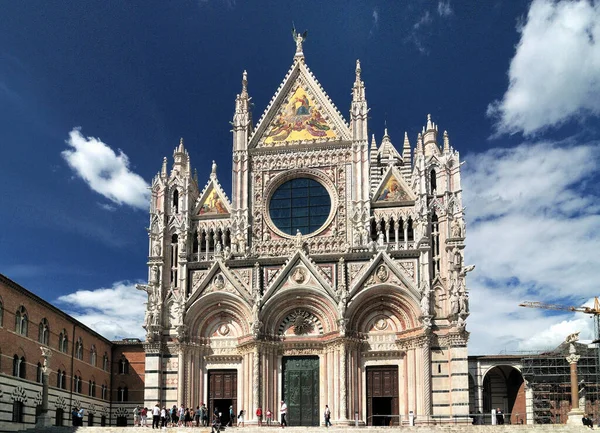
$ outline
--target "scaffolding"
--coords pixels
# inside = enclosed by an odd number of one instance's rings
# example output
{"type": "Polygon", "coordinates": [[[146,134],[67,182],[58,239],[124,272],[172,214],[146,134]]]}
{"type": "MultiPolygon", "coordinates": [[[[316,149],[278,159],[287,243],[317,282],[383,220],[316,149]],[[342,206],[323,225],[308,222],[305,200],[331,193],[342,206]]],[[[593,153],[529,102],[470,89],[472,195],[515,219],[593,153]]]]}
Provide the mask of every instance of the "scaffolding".
{"type": "MultiPolygon", "coordinates": [[[[533,416],[534,424],[564,424],[567,419],[567,414],[571,408],[571,397],[570,366],[566,359],[569,352],[569,344],[563,343],[553,351],[523,358],[522,363],[523,367],[522,374],[532,395],[528,404],[533,416]]],[[[577,353],[580,357],[577,368],[578,372],[580,406],[587,414],[592,415],[594,420],[598,420],[600,390],[598,375],[600,371],[598,367],[598,353],[597,348],[575,342],[577,353]]]]}

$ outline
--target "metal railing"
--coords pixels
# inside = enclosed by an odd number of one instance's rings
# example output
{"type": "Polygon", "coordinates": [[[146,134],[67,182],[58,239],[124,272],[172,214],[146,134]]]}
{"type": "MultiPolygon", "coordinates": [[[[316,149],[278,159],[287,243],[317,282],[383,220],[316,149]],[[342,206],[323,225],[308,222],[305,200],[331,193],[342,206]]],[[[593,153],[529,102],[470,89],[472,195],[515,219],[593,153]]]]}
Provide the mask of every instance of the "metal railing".
{"type": "MultiPolygon", "coordinates": [[[[421,415],[415,414],[412,419],[416,425],[460,424],[485,425],[500,424],[500,420],[498,416],[490,413],[472,413],[472,414],[456,416],[440,415],[421,415]],[[495,423],[491,418],[495,417],[495,423]]],[[[367,417],[366,424],[368,426],[399,427],[411,425],[411,415],[378,414],[367,417]]],[[[502,424],[512,424],[512,413],[502,413],[502,424]]],[[[525,424],[525,419],[524,415],[515,414],[515,424],[525,424]]]]}

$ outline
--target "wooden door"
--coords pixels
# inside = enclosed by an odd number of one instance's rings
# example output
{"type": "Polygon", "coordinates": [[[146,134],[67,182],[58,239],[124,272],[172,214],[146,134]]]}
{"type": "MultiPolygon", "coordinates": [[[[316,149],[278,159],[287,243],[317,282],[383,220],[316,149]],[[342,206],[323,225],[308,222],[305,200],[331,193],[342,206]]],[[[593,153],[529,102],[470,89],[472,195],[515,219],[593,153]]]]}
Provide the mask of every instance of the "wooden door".
{"type": "Polygon", "coordinates": [[[376,425],[378,420],[384,425],[398,425],[399,404],[398,381],[398,366],[378,366],[376,367],[367,367],[367,425],[376,425]],[[389,411],[391,413],[381,413],[377,406],[386,408],[385,412],[389,411]],[[377,418],[374,423],[374,416],[377,418]]]}

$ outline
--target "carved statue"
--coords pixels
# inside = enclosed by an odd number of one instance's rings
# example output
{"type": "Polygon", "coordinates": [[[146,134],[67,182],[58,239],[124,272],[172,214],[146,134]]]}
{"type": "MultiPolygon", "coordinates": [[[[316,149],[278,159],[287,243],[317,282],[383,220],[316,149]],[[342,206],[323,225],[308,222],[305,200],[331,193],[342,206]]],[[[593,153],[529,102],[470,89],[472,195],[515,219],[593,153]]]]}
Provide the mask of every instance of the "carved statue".
{"type": "Polygon", "coordinates": [[[451,295],[450,302],[450,315],[453,319],[457,317],[460,310],[459,309],[459,299],[458,295],[457,290],[454,290],[451,295]]]}
{"type": "Polygon", "coordinates": [[[158,284],[158,270],[159,272],[158,266],[154,265],[153,267],[152,265],[151,271],[150,284],[158,284]]]}
{"type": "Polygon", "coordinates": [[[292,35],[294,40],[296,44],[296,52],[297,54],[302,53],[302,44],[304,40],[305,40],[307,36],[307,32],[306,30],[301,34],[296,31],[295,26],[293,26],[292,31],[292,35]]]}
{"type": "Polygon", "coordinates": [[[159,257],[161,254],[161,245],[160,241],[157,236],[153,241],[152,248],[152,255],[155,257],[159,257]]]}
{"type": "Polygon", "coordinates": [[[424,290],[422,294],[421,301],[420,303],[422,315],[427,316],[430,314],[430,301],[429,297],[430,297],[429,291],[424,290]]]}
{"type": "Polygon", "coordinates": [[[460,218],[454,218],[452,222],[451,231],[451,236],[454,238],[458,238],[463,237],[462,230],[462,225],[459,219],[460,218]]]}
{"type": "Polygon", "coordinates": [[[380,231],[378,232],[377,241],[377,245],[380,246],[384,246],[385,242],[384,237],[384,235],[382,231],[380,231]]]}
{"type": "Polygon", "coordinates": [[[370,239],[369,235],[369,231],[365,228],[363,228],[362,231],[362,244],[366,246],[369,245],[370,239]]]}
{"type": "Polygon", "coordinates": [[[360,246],[361,242],[361,236],[359,231],[355,229],[353,237],[353,242],[354,246],[360,246]]]}
{"type": "Polygon", "coordinates": [[[580,332],[579,330],[578,332],[568,335],[565,340],[566,343],[571,343],[575,342],[579,340],[579,336],[580,332]]]}
{"type": "Polygon", "coordinates": [[[340,296],[340,298],[338,304],[338,309],[341,317],[344,318],[347,306],[347,292],[346,290],[342,290],[340,296]]]}
{"type": "Polygon", "coordinates": [[[468,294],[464,290],[460,292],[459,299],[459,306],[460,314],[465,315],[469,314],[469,301],[468,294]]]}

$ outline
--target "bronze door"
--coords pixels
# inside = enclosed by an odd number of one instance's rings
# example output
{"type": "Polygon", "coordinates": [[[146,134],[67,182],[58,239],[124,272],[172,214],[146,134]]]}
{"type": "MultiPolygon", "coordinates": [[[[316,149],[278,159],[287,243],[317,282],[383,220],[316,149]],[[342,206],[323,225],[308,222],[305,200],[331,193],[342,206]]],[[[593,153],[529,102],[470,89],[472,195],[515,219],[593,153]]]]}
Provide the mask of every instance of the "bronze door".
{"type": "Polygon", "coordinates": [[[319,357],[284,357],[282,362],[283,366],[283,388],[282,392],[283,398],[288,407],[287,423],[291,426],[319,426],[320,419],[319,414],[319,357]]]}
{"type": "Polygon", "coordinates": [[[229,409],[233,405],[233,414],[237,414],[237,370],[209,370],[208,375],[208,399],[209,421],[211,421],[216,407],[221,414],[221,422],[225,425],[230,422],[234,425],[235,419],[230,420],[229,409]]]}
{"type": "Polygon", "coordinates": [[[367,367],[367,425],[374,425],[385,426],[398,425],[399,404],[398,391],[398,366],[382,366],[380,367],[367,367]]]}

